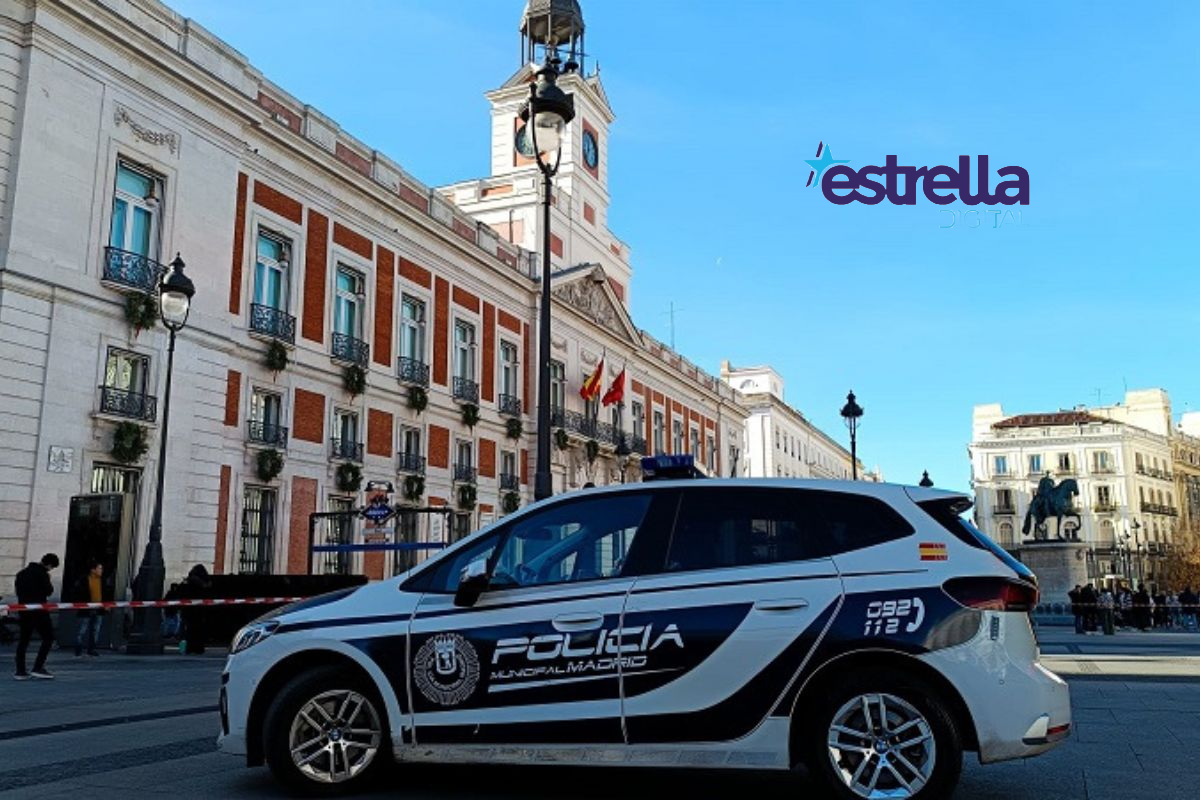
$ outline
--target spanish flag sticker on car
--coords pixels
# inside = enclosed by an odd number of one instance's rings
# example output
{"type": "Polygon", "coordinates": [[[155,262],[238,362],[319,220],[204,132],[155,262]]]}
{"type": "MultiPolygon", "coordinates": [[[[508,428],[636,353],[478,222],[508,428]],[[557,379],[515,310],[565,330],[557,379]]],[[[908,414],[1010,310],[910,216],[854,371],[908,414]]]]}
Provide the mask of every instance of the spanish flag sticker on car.
{"type": "Polygon", "coordinates": [[[923,542],[919,544],[919,553],[921,561],[945,561],[949,559],[946,545],[942,543],[923,542]]]}

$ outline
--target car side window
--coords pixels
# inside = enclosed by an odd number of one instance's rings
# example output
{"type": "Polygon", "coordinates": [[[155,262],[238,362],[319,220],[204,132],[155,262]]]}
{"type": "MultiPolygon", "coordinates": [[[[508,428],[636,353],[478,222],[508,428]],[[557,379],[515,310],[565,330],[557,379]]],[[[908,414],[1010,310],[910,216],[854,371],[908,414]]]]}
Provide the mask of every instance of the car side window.
{"type": "Polygon", "coordinates": [[[493,567],[491,584],[492,588],[511,588],[593,580],[619,576],[630,548],[644,520],[651,501],[650,494],[614,493],[591,498],[565,502],[526,516],[515,522],[493,567]]]}
{"type": "Polygon", "coordinates": [[[812,559],[826,555],[828,547],[824,537],[824,521],[804,492],[761,488],[715,487],[684,492],[668,552],[666,568],[668,572],[764,565],[812,559]]]}
{"type": "Polygon", "coordinates": [[[818,505],[826,523],[832,553],[840,553],[863,548],[906,537],[914,533],[914,529],[908,522],[886,503],[876,498],[863,495],[833,492],[814,492],[820,496],[818,505]]]}
{"type": "Polygon", "coordinates": [[[424,591],[435,593],[445,593],[452,594],[457,591],[462,571],[467,565],[478,558],[491,556],[503,531],[496,531],[483,537],[476,542],[463,548],[456,553],[443,560],[441,564],[435,568],[423,587],[424,591]]]}

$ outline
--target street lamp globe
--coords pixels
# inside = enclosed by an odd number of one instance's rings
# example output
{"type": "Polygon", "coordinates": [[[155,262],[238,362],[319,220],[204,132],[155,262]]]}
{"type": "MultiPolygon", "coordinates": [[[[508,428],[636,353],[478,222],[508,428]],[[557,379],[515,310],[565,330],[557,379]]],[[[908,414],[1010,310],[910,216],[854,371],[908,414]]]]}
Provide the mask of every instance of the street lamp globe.
{"type": "Polygon", "coordinates": [[[863,416],[864,410],[857,404],[854,392],[850,391],[847,396],[847,402],[841,409],[840,414],[843,418],[848,426],[853,430],[857,427],[859,418],[863,416]]]}
{"type": "Polygon", "coordinates": [[[160,310],[163,321],[169,330],[176,332],[183,328],[186,323],[190,310],[190,303],[195,291],[194,283],[184,274],[185,265],[178,252],[175,258],[170,264],[171,271],[162,284],[160,290],[160,310]]]}
{"type": "Polygon", "coordinates": [[[918,485],[924,488],[931,488],[935,485],[932,480],[929,476],[928,471],[923,471],[923,475],[918,485]]]}
{"type": "Polygon", "coordinates": [[[559,59],[551,57],[537,74],[537,82],[531,89],[530,98],[520,112],[521,119],[528,124],[531,134],[531,143],[540,167],[544,170],[556,171],[559,154],[565,128],[575,115],[573,96],[563,91],[557,84],[559,59]]]}

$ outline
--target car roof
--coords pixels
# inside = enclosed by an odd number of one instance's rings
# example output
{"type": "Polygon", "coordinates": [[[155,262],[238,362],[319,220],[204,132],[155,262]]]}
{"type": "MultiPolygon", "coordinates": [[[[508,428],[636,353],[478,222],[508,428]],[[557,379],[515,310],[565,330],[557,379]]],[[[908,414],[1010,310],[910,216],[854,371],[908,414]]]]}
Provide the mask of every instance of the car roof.
{"type": "Polygon", "coordinates": [[[688,479],[656,480],[636,483],[618,484],[580,489],[555,495],[552,499],[595,494],[607,494],[632,491],[661,490],[676,488],[700,488],[723,487],[820,490],[869,496],[892,502],[921,502],[951,499],[970,499],[969,495],[959,492],[893,483],[824,479],[773,478],[698,478],[688,479]]]}

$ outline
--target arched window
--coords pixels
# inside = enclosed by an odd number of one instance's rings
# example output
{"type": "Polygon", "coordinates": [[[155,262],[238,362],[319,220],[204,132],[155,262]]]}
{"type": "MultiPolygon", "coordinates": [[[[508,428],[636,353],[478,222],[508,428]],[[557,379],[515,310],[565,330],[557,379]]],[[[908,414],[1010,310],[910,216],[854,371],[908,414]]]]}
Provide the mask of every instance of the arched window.
{"type": "Polygon", "coordinates": [[[1115,540],[1115,531],[1113,522],[1109,519],[1103,519],[1100,523],[1100,544],[1105,545],[1112,546],[1115,540]]]}
{"type": "Polygon", "coordinates": [[[1012,524],[1008,522],[1002,522],[999,526],[999,534],[1002,542],[1012,543],[1014,539],[1014,529],[1012,524]]]}

